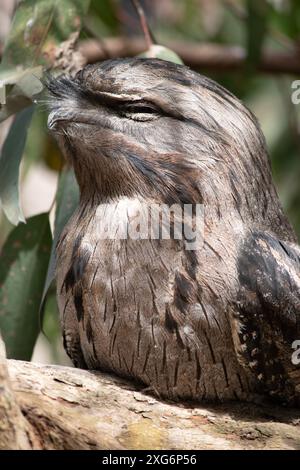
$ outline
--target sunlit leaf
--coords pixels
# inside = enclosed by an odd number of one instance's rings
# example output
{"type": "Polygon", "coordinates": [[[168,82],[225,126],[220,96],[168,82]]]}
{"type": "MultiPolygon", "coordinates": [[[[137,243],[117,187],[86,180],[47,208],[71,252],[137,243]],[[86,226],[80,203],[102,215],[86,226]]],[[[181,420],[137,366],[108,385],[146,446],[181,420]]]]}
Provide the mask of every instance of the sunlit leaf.
{"type": "Polygon", "coordinates": [[[35,95],[41,91],[43,86],[40,80],[42,68],[37,69],[38,65],[46,67],[53,65],[57,59],[58,48],[61,42],[68,39],[72,33],[80,30],[83,15],[87,12],[89,5],[89,0],[23,0],[17,8],[3,54],[0,70],[1,99],[0,108],[0,121],[30,105],[35,95]],[[3,82],[6,76],[7,84],[14,85],[9,91],[3,82]],[[3,103],[3,86],[5,86],[5,103],[3,103]]]}
{"type": "Polygon", "coordinates": [[[19,168],[25,145],[28,128],[32,118],[34,107],[32,107],[25,109],[18,114],[11,127],[2,149],[0,157],[0,203],[7,217],[12,224],[17,225],[20,221],[24,221],[24,217],[20,206],[19,197],[19,168]]]}
{"type": "Polygon", "coordinates": [[[89,6],[89,0],[23,0],[18,7],[15,14],[12,25],[11,30],[6,43],[2,63],[3,67],[19,64],[30,67],[38,63],[42,63],[49,66],[52,62],[56,46],[69,37],[71,33],[80,29],[82,18],[87,11],[89,6]]]}
{"type": "Polygon", "coordinates": [[[39,323],[38,312],[41,299],[50,255],[52,238],[49,223],[48,214],[41,214],[28,219],[27,224],[21,224],[12,231],[3,247],[0,257],[0,328],[7,350],[8,357],[17,359],[30,360],[39,329],[39,323]]]}
{"type": "Polygon", "coordinates": [[[170,49],[160,45],[152,45],[148,50],[141,54],[140,53],[140,57],[151,58],[156,58],[179,64],[183,64],[183,62],[179,56],[173,51],[170,49]]]}
{"type": "Polygon", "coordinates": [[[0,69],[0,86],[2,90],[0,113],[0,122],[4,120],[11,115],[12,115],[31,105],[35,95],[39,94],[44,89],[41,81],[42,73],[42,66],[38,66],[24,70],[20,67],[6,70],[0,69]]]}

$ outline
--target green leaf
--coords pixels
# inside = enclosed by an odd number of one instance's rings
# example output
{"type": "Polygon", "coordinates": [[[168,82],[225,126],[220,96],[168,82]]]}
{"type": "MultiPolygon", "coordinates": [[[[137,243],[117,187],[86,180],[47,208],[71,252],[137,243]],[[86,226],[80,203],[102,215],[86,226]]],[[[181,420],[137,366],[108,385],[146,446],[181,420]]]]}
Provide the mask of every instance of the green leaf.
{"type": "Polygon", "coordinates": [[[34,96],[42,90],[43,86],[40,80],[42,68],[36,65],[49,67],[54,63],[58,47],[62,41],[66,40],[75,32],[80,30],[83,15],[87,12],[89,5],[89,0],[23,0],[19,5],[16,11],[9,36],[6,43],[0,67],[0,85],[1,91],[0,114],[0,121],[21,110],[32,103],[34,96]],[[8,74],[10,78],[8,83],[13,86],[9,93],[2,88],[7,84],[3,79],[8,74]],[[3,103],[3,93],[7,101],[3,103]]]}
{"type": "Polygon", "coordinates": [[[56,209],[53,241],[48,269],[41,303],[40,312],[41,318],[43,314],[44,305],[48,291],[55,276],[56,254],[55,255],[56,246],[64,227],[74,212],[78,205],[79,201],[79,189],[73,170],[68,168],[63,171],[60,177],[56,199],[56,209]]]}
{"type": "Polygon", "coordinates": [[[89,9],[88,16],[85,20],[85,24],[88,24],[89,28],[93,33],[96,37],[100,37],[112,35],[114,36],[120,34],[120,21],[118,18],[118,11],[119,7],[116,3],[109,0],[91,0],[89,9]]]}
{"type": "Polygon", "coordinates": [[[25,145],[28,128],[32,118],[34,108],[33,106],[20,112],[17,116],[11,127],[7,137],[4,143],[0,157],[0,202],[7,217],[12,224],[17,225],[20,221],[24,222],[24,217],[20,206],[19,197],[19,168],[25,145]]]}
{"type": "Polygon", "coordinates": [[[271,23],[274,29],[278,30],[286,35],[290,38],[298,42],[300,33],[300,4],[299,0],[290,0],[283,5],[275,3],[271,4],[271,23]]]}
{"type": "Polygon", "coordinates": [[[31,67],[37,63],[48,65],[51,61],[57,45],[69,38],[72,32],[80,30],[82,17],[85,15],[89,7],[89,0],[23,0],[18,7],[15,14],[10,32],[5,47],[2,65],[6,67],[13,65],[20,64],[24,66],[31,67]]]}
{"type": "Polygon", "coordinates": [[[0,257],[0,328],[7,350],[8,357],[23,360],[30,360],[39,330],[38,314],[51,248],[52,240],[48,215],[44,213],[30,218],[27,224],[21,224],[12,231],[3,247],[0,257]]]}
{"type": "Polygon", "coordinates": [[[66,224],[78,206],[79,202],[79,189],[77,181],[75,177],[73,169],[69,168],[65,168],[62,172],[59,180],[56,201],[57,206],[56,207],[55,221],[54,234],[54,243],[58,240],[66,224]]]}
{"type": "Polygon", "coordinates": [[[259,62],[261,57],[264,40],[267,30],[267,26],[268,14],[270,11],[270,6],[266,0],[247,0],[247,8],[248,12],[247,23],[247,60],[249,68],[254,68],[259,62]]]}
{"type": "Polygon", "coordinates": [[[6,119],[10,116],[20,111],[26,107],[30,106],[35,95],[39,94],[43,89],[43,85],[40,79],[41,79],[43,72],[41,66],[34,67],[24,70],[20,67],[4,70],[0,68],[0,87],[1,93],[0,122],[6,119]]]}
{"type": "Polygon", "coordinates": [[[148,50],[143,53],[139,55],[140,57],[151,58],[157,58],[182,65],[184,63],[183,62],[179,56],[173,51],[172,50],[160,45],[152,45],[148,50]]]}

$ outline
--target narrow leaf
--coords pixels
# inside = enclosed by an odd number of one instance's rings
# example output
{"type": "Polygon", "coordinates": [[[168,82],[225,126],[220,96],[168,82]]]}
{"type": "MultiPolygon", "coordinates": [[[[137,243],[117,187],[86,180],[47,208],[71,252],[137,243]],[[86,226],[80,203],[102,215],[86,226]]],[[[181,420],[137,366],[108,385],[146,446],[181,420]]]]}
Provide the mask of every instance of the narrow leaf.
{"type": "Polygon", "coordinates": [[[0,257],[0,328],[7,350],[8,357],[23,360],[30,360],[39,330],[38,313],[50,255],[52,238],[49,223],[48,214],[44,213],[30,218],[26,224],[21,224],[12,231],[3,247],[0,257]]]}
{"type": "Polygon", "coordinates": [[[184,63],[181,59],[175,52],[170,49],[160,45],[152,45],[148,50],[141,54],[140,53],[140,57],[151,58],[157,58],[182,65],[184,63]]]}
{"type": "Polygon", "coordinates": [[[33,106],[20,112],[17,116],[11,127],[7,137],[4,143],[0,157],[0,202],[7,217],[11,223],[17,225],[20,221],[24,222],[24,217],[20,206],[19,197],[19,172],[20,164],[24,149],[28,128],[32,118],[34,108],[33,106]]]}
{"type": "Polygon", "coordinates": [[[10,116],[31,105],[34,98],[37,95],[43,90],[43,85],[40,79],[41,79],[43,72],[41,66],[25,69],[21,67],[16,67],[13,69],[4,70],[0,68],[0,89],[1,93],[0,102],[0,123],[10,116]]]}
{"type": "Polygon", "coordinates": [[[69,37],[72,32],[80,30],[82,17],[87,12],[89,5],[89,0],[23,0],[19,5],[14,16],[9,36],[6,42],[2,63],[4,67],[18,64],[22,64],[31,67],[37,63],[49,65],[55,54],[55,50],[56,46],[69,37]]]}
{"type": "Polygon", "coordinates": [[[43,86],[40,80],[42,67],[53,66],[58,58],[58,53],[61,42],[67,40],[74,33],[80,31],[82,19],[89,6],[89,0],[24,0],[18,5],[5,46],[0,67],[0,87],[1,91],[0,114],[0,122],[31,104],[34,96],[42,90],[43,86]],[[11,76],[9,84],[14,84],[9,93],[5,92],[2,76],[7,74],[8,70],[11,76]],[[1,99],[5,93],[5,100],[1,99]],[[38,65],[41,69],[37,72],[38,65]]]}
{"type": "Polygon", "coordinates": [[[41,304],[40,315],[42,316],[45,301],[48,291],[55,276],[55,272],[56,258],[55,254],[56,246],[64,227],[74,212],[78,205],[79,201],[79,188],[72,169],[65,169],[62,173],[59,180],[56,202],[56,209],[54,230],[54,234],[49,264],[41,304]]]}

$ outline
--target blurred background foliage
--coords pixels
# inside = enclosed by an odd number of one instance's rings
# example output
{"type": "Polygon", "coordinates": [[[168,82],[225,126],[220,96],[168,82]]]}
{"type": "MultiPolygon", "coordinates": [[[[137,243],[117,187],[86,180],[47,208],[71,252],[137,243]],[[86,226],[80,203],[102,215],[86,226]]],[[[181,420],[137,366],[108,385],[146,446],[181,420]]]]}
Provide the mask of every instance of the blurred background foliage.
{"type": "MultiPolygon", "coordinates": [[[[291,99],[291,83],[300,77],[278,73],[265,74],[257,69],[265,47],[277,51],[296,51],[300,55],[300,0],[145,0],[140,2],[144,7],[152,30],[158,43],[163,44],[172,40],[196,43],[214,43],[241,46],[246,50],[247,59],[244,67],[224,71],[222,67],[215,67],[213,72],[202,68],[196,70],[211,77],[223,85],[245,102],[258,118],[266,138],[272,162],[274,177],[282,203],[299,236],[300,229],[300,106],[293,105],[291,99]]],[[[21,167],[21,199],[25,218],[49,211],[55,199],[58,176],[63,164],[63,159],[53,139],[48,135],[46,125],[47,112],[43,105],[37,105],[29,129],[21,167]]],[[[95,38],[105,47],[105,38],[135,37],[142,34],[140,24],[130,0],[92,0],[84,4],[79,0],[61,1],[55,24],[49,37],[59,42],[65,38],[63,30],[79,30],[78,13],[81,21],[80,40],[95,38]],[[66,20],[67,7],[73,4],[79,8],[74,16],[66,20]]],[[[45,362],[66,363],[67,359],[62,350],[54,288],[52,287],[45,302],[44,329],[45,334],[40,334],[33,358],[45,362]]],[[[0,0],[0,48],[7,37],[13,13],[19,2],[12,0],[0,0]]],[[[0,248],[4,244],[13,227],[1,212],[0,217],[0,248]]],[[[0,146],[4,141],[11,121],[4,121],[0,128],[0,146]]],[[[34,321],[28,304],[23,310],[29,321],[34,321]]],[[[19,348],[11,348],[11,356],[28,358],[31,350],[24,356],[13,353],[19,348]]],[[[2,307],[0,317],[5,313],[5,299],[2,293],[2,307]]],[[[14,54],[21,61],[22,51],[14,50],[14,54]]],[[[24,336],[26,342],[26,322],[22,321],[24,336]]],[[[2,249],[2,266],[6,255],[2,249]]],[[[1,268],[0,264],[0,289],[1,285],[1,268]]],[[[34,346],[35,336],[31,340],[34,346]]]]}

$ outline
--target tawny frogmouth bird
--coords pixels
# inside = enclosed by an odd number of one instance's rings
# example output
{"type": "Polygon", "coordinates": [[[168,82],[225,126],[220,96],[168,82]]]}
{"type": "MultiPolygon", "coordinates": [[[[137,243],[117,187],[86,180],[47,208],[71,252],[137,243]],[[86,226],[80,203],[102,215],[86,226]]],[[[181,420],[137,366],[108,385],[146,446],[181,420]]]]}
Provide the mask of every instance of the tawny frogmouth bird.
{"type": "Polygon", "coordinates": [[[292,344],[300,338],[300,252],[295,235],[281,208],[273,182],[264,138],[255,117],[237,98],[215,82],[182,66],[156,59],[134,58],[108,61],[86,67],[73,78],[63,77],[51,80],[48,86],[53,99],[48,123],[68,161],[74,168],[81,194],[80,205],[63,231],[57,247],[57,289],[65,349],[77,367],[110,371],[142,382],[160,396],[175,399],[218,400],[253,400],[266,394],[284,403],[298,404],[300,395],[300,366],[292,362],[292,344]],[[202,204],[204,208],[204,236],[201,249],[189,250],[181,239],[104,239],[99,234],[104,224],[127,223],[139,202],[149,204],[202,204]]]}

